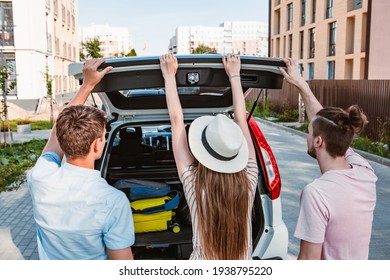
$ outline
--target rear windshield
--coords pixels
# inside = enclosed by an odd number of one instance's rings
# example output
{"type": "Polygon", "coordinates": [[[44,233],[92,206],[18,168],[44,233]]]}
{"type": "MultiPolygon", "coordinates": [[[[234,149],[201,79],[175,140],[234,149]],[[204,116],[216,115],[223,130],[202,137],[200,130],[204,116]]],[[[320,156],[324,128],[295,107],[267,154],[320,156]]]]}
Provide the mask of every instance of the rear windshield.
{"type": "MultiPolygon", "coordinates": [[[[226,93],[230,91],[230,87],[178,87],[178,95],[205,96],[222,96],[226,93]]],[[[165,95],[165,88],[154,88],[152,89],[138,89],[124,90],[120,90],[120,92],[123,96],[131,98],[131,97],[154,96],[165,95]]]]}

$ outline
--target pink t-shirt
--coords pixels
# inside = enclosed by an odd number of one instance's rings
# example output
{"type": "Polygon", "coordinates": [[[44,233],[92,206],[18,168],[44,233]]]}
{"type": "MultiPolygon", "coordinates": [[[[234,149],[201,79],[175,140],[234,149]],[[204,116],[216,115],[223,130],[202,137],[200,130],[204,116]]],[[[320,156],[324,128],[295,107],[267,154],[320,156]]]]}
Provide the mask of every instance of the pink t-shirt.
{"type": "Polygon", "coordinates": [[[301,194],[300,211],[294,236],[300,239],[313,243],[323,243],[321,259],[345,259],[349,260],[358,259],[368,259],[369,245],[371,234],[373,215],[376,202],[376,184],[377,178],[372,168],[367,161],[349,148],[345,156],[348,163],[352,165],[352,169],[340,170],[332,170],[324,173],[322,176],[306,186],[301,194]]]}

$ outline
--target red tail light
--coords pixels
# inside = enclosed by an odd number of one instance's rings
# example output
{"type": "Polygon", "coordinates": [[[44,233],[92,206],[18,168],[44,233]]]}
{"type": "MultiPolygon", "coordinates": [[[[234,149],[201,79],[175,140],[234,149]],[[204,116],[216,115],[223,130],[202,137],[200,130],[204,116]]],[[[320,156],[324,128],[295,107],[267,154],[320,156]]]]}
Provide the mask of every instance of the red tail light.
{"type": "Polygon", "coordinates": [[[280,196],[281,186],[281,180],[280,175],[275,158],[271,149],[262,132],[261,131],[254,118],[251,117],[248,123],[257,144],[255,144],[255,148],[257,152],[262,154],[262,157],[260,157],[261,163],[265,171],[265,179],[270,192],[270,197],[272,200],[276,199],[280,196]]]}

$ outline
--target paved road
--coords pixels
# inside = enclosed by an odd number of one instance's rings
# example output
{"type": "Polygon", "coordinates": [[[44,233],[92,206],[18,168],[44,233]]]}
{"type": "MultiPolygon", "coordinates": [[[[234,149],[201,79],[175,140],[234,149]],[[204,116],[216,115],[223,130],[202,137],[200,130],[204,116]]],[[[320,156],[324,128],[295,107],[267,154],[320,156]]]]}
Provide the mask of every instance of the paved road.
{"type": "MultiPolygon", "coordinates": [[[[283,216],[289,232],[289,259],[295,259],[299,250],[299,241],[292,236],[297,218],[299,206],[299,196],[302,188],[314,178],[321,176],[315,161],[306,155],[306,141],[304,137],[298,136],[296,132],[292,133],[290,129],[281,128],[261,122],[260,126],[272,147],[279,166],[282,179],[282,191],[281,196],[283,208],[283,216]]],[[[22,187],[15,191],[0,193],[0,260],[11,259],[38,259],[35,229],[35,223],[33,219],[31,199],[27,187],[22,187]]],[[[377,191],[377,205],[375,210],[372,236],[369,259],[380,260],[390,260],[390,217],[388,207],[390,200],[390,167],[370,161],[378,176],[377,191]]],[[[29,136],[40,139],[49,137],[48,130],[29,136]]],[[[20,141],[22,136],[15,135],[15,140],[20,141]]]]}
{"type": "MultiPolygon", "coordinates": [[[[291,129],[281,128],[264,122],[258,123],[272,148],[278,164],[282,181],[282,187],[281,198],[283,210],[283,217],[289,232],[289,259],[296,259],[299,251],[299,240],[293,237],[294,232],[299,209],[299,196],[304,186],[315,178],[320,176],[320,172],[316,161],[306,154],[306,137],[298,136],[296,132],[291,133],[291,129]]],[[[376,260],[390,260],[390,217],[389,213],[390,193],[390,167],[377,163],[373,161],[369,161],[378,176],[377,187],[377,203],[374,215],[373,228],[370,248],[369,259],[376,260]]]]}

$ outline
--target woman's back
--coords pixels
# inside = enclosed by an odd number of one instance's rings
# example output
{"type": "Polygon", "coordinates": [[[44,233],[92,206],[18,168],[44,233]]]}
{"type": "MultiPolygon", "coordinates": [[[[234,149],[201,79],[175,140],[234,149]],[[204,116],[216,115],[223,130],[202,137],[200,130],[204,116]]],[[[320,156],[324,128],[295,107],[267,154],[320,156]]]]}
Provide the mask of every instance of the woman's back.
{"type": "MultiPolygon", "coordinates": [[[[218,255],[218,248],[211,248],[208,245],[208,249],[213,250],[215,260],[216,259],[252,259],[252,231],[251,216],[258,175],[258,168],[255,160],[250,159],[244,171],[248,178],[249,182],[249,187],[247,204],[247,213],[231,213],[231,214],[241,218],[242,214],[247,218],[239,224],[230,224],[226,225],[233,231],[235,226],[241,227],[241,224],[247,225],[246,231],[246,248],[243,248],[244,254],[240,257],[231,256],[225,257],[218,255]]],[[[190,259],[206,259],[205,255],[201,245],[201,236],[198,217],[198,208],[196,198],[196,191],[195,184],[197,171],[197,167],[191,165],[183,173],[181,178],[185,195],[191,215],[193,234],[193,252],[191,255],[190,259]]],[[[208,231],[212,236],[213,234],[215,240],[224,240],[230,232],[226,233],[220,232],[216,229],[210,228],[206,228],[205,231],[208,231]]],[[[245,236],[240,236],[236,234],[236,240],[234,245],[228,242],[226,246],[238,245],[241,240],[245,240],[245,236]]],[[[225,248],[227,252],[232,251],[228,248],[225,248]]],[[[244,186],[234,186],[241,189],[244,186]]],[[[226,209],[220,208],[221,212],[226,209]]],[[[207,244],[213,246],[208,241],[207,244]]],[[[205,202],[207,205],[207,197],[205,202]]],[[[234,254],[238,252],[231,252],[234,254]]]]}

